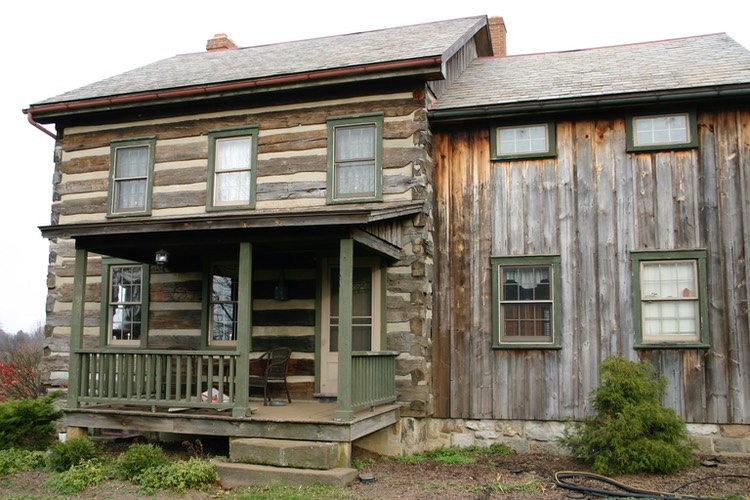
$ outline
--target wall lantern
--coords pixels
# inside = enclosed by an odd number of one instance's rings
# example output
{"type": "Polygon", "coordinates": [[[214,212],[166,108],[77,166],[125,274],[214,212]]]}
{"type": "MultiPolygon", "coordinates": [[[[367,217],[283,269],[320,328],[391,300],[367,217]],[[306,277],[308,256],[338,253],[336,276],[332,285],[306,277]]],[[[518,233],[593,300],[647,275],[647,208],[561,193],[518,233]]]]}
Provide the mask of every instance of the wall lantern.
{"type": "Polygon", "coordinates": [[[168,263],[169,257],[169,253],[162,249],[155,253],[155,262],[159,271],[165,271],[168,263]]]}

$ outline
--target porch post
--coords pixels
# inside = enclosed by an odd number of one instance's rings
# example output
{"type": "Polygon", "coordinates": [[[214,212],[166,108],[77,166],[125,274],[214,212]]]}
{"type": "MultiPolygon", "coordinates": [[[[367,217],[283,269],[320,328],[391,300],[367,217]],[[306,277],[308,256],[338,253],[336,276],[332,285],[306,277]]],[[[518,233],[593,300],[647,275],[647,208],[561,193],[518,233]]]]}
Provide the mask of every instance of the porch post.
{"type": "Polygon", "coordinates": [[[334,416],[335,420],[348,421],[353,419],[351,370],[352,364],[352,320],[353,308],[352,304],[353,282],[353,239],[342,239],[340,243],[340,260],[339,267],[340,271],[339,296],[338,362],[337,395],[337,408],[334,416]]]}
{"type": "Polygon", "coordinates": [[[239,260],[239,272],[237,326],[237,348],[239,355],[236,369],[235,402],[232,412],[233,417],[245,417],[251,415],[248,407],[249,395],[249,353],[251,349],[252,314],[252,243],[243,241],[240,245],[239,260]]]}
{"type": "Polygon", "coordinates": [[[69,349],[70,353],[69,360],[67,408],[79,408],[80,385],[81,375],[80,371],[81,363],[79,351],[83,345],[84,317],[85,313],[87,264],[88,252],[84,249],[76,249],[72,307],[71,316],[71,329],[69,343],[69,349]]]}

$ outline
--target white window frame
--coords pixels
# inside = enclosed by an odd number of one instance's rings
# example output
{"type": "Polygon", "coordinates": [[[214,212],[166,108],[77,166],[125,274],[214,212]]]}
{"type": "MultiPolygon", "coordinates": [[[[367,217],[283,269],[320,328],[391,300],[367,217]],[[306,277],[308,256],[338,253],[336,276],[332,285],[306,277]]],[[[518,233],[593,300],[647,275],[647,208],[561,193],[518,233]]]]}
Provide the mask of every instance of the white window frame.
{"type": "Polygon", "coordinates": [[[103,323],[101,328],[106,328],[102,336],[102,342],[106,345],[129,346],[137,347],[146,345],[148,329],[149,288],[148,284],[150,279],[149,266],[143,264],[113,259],[103,259],[103,277],[105,281],[102,288],[102,316],[107,318],[106,327],[103,323]],[[125,268],[136,269],[140,272],[140,283],[136,284],[139,288],[139,300],[113,300],[114,294],[114,281],[113,277],[116,270],[125,268]],[[124,335],[117,339],[114,334],[115,321],[117,311],[133,307],[140,308],[140,317],[137,322],[139,330],[137,339],[124,335]]]}

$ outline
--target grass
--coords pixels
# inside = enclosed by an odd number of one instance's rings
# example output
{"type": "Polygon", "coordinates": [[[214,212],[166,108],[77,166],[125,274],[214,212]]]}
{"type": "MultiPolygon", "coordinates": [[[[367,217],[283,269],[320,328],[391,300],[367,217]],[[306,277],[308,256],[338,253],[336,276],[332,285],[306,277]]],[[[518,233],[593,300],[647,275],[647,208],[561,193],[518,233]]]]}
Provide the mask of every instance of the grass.
{"type": "Polygon", "coordinates": [[[483,447],[473,446],[460,448],[456,447],[441,448],[427,451],[403,457],[392,457],[389,459],[402,463],[419,463],[427,460],[450,465],[462,465],[476,463],[477,456],[506,456],[515,454],[515,452],[503,444],[494,444],[489,447],[483,447]]]}
{"type": "Polygon", "coordinates": [[[234,500],[276,500],[280,499],[289,500],[350,500],[352,497],[348,490],[339,486],[325,485],[293,486],[274,485],[270,486],[255,486],[240,489],[225,497],[234,500]]]}

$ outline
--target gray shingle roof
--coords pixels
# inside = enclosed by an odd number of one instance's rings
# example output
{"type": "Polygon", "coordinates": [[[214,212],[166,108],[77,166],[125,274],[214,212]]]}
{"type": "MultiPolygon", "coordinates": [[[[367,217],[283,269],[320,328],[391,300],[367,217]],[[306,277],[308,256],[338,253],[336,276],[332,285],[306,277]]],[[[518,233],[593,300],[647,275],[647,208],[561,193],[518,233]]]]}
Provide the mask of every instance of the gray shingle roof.
{"type": "Polygon", "coordinates": [[[223,50],[180,55],[150,64],[39,102],[38,105],[105,97],[149,91],[170,89],[332,69],[437,56],[449,56],[467,36],[472,36],[487,23],[486,15],[351,34],[230,50],[223,50]]]}
{"type": "Polygon", "coordinates": [[[750,52],[724,33],[703,36],[573,51],[475,59],[433,107],[433,111],[562,100],[681,89],[690,89],[750,83],[750,52]]]}

